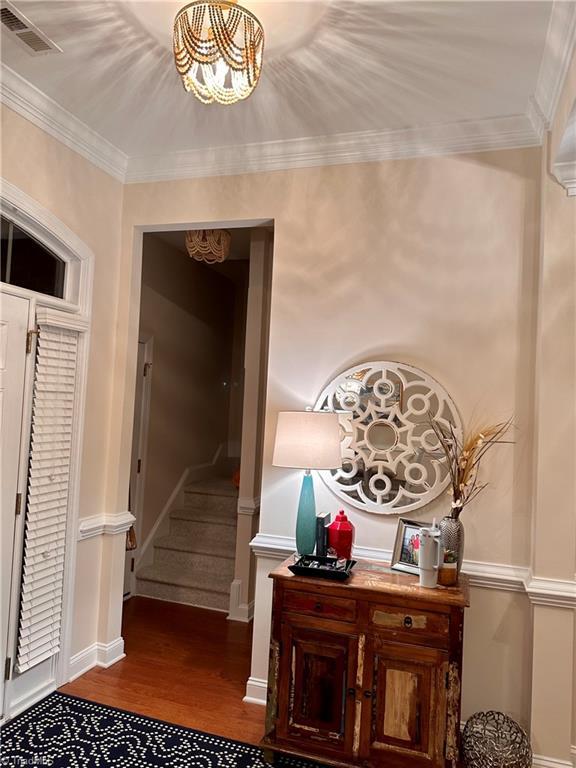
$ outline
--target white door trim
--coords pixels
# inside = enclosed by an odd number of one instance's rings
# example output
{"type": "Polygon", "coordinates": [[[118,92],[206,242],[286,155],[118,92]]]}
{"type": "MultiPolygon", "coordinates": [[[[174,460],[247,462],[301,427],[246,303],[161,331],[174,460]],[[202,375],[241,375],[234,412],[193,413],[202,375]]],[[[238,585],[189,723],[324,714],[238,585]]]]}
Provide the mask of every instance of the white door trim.
{"type": "Polygon", "coordinates": [[[141,469],[136,482],[135,497],[131,512],[135,518],[134,524],[137,546],[133,553],[134,561],[134,567],[130,577],[130,589],[129,596],[136,595],[136,569],[135,564],[139,561],[142,548],[142,520],[144,493],[146,482],[148,437],[150,412],[154,337],[141,335],[138,342],[144,344],[143,355],[143,365],[148,368],[146,375],[142,374],[144,379],[142,386],[140,408],[140,426],[138,444],[138,455],[141,459],[141,469]]]}
{"type": "MultiPolygon", "coordinates": [[[[94,253],[82,240],[50,211],[10,182],[0,177],[0,212],[29,232],[67,263],[67,273],[63,299],[59,299],[3,283],[0,284],[0,291],[30,299],[30,318],[34,324],[38,315],[49,322],[78,331],[77,384],[72,436],[72,448],[70,472],[70,494],[64,577],[61,649],[55,669],[54,688],[67,682],[70,662],[75,574],[76,565],[81,461],[84,425],[94,262],[94,253]]],[[[27,473],[33,370],[33,361],[29,358],[27,373],[25,419],[23,426],[20,481],[27,473]]],[[[29,697],[18,703],[18,710],[23,710],[47,693],[43,689],[31,692],[29,697]]]]}

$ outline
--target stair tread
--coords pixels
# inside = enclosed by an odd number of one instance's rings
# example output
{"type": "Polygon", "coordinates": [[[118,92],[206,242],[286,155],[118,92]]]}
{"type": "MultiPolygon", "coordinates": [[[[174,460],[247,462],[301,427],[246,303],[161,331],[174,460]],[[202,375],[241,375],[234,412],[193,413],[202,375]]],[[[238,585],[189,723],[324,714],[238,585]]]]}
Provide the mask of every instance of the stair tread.
{"type": "Polygon", "coordinates": [[[169,535],[159,537],[154,543],[155,547],[204,555],[212,555],[221,559],[227,559],[234,560],[234,553],[228,546],[225,552],[215,551],[213,547],[209,545],[202,546],[198,541],[197,537],[188,537],[180,535],[169,535]]]}
{"type": "Polygon", "coordinates": [[[184,489],[187,494],[193,494],[228,497],[233,498],[238,498],[238,490],[235,486],[230,478],[220,477],[215,477],[188,484],[184,489]]]}
{"type": "Polygon", "coordinates": [[[136,574],[137,579],[156,582],[194,589],[206,592],[212,592],[220,594],[229,594],[230,586],[230,581],[228,577],[222,577],[217,574],[204,571],[197,571],[193,573],[187,573],[178,565],[156,563],[151,565],[145,566],[138,570],[136,574]]]}
{"type": "Polygon", "coordinates": [[[193,507],[184,507],[172,510],[169,516],[173,519],[187,520],[193,522],[223,526],[235,527],[237,522],[237,517],[236,513],[228,513],[208,511],[193,507]]]}

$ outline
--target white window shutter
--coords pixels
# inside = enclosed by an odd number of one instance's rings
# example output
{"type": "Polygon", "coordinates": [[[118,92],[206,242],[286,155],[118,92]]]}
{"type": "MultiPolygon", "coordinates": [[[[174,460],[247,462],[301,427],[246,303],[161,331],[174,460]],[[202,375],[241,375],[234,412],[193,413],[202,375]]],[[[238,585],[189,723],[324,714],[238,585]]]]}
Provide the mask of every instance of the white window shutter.
{"type": "Polygon", "coordinates": [[[38,333],[33,399],[32,426],[20,606],[17,660],[16,665],[18,672],[23,672],[58,653],[60,648],[61,618],[66,534],[68,511],[72,433],[76,378],[78,332],[41,324],[38,333]]]}

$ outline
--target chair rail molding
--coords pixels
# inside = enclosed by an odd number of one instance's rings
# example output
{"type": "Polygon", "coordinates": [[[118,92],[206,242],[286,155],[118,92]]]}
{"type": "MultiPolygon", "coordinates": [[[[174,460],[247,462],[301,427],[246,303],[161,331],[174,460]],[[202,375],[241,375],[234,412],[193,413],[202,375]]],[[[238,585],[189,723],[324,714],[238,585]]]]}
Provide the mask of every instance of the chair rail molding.
{"type": "MultiPolygon", "coordinates": [[[[533,576],[529,567],[488,562],[464,560],[463,570],[469,577],[471,587],[525,593],[533,604],[572,609],[576,608],[576,580],[556,580],[533,576]]],[[[256,557],[277,560],[285,559],[296,552],[295,538],[262,533],[258,533],[250,545],[256,557]]],[[[358,546],[354,546],[354,556],[363,559],[369,559],[386,562],[390,562],[392,553],[388,550],[358,546]]]]}
{"type": "Polygon", "coordinates": [[[576,580],[558,580],[534,576],[530,573],[525,583],[525,589],[532,604],[572,609],[576,610],[576,580]]]}
{"type": "Polygon", "coordinates": [[[259,514],[260,508],[260,497],[251,498],[245,497],[239,497],[237,504],[237,515],[243,515],[252,517],[259,514]]]}
{"type": "Polygon", "coordinates": [[[105,534],[114,535],[124,533],[130,528],[136,518],[127,510],[118,514],[112,515],[103,514],[86,517],[79,520],[78,531],[78,540],[81,541],[96,536],[105,534]]]}

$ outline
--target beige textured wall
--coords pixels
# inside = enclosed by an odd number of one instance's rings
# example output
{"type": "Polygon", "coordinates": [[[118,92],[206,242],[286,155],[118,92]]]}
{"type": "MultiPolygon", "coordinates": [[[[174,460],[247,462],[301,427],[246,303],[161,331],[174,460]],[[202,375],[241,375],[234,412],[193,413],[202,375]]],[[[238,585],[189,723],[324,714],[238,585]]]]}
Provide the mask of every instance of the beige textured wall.
{"type": "MultiPolygon", "coordinates": [[[[516,445],[500,449],[484,467],[491,486],[465,514],[468,559],[525,565],[529,563],[533,396],[531,378],[534,350],[535,279],[539,214],[540,150],[534,149],[174,182],[126,186],[124,204],[122,291],[127,295],[134,286],[132,252],[134,226],[186,222],[227,221],[273,217],[275,233],[264,476],[262,494],[261,531],[293,536],[300,473],[270,467],[276,411],[310,405],[327,381],[345,367],[359,361],[387,357],[419,365],[440,380],[455,399],[465,419],[501,419],[513,414],[517,425],[516,445]]],[[[507,667],[506,680],[494,692],[490,705],[516,713],[526,723],[530,681],[525,656],[514,651],[515,641],[529,634],[530,614],[526,601],[514,597],[510,610],[502,608],[500,595],[493,590],[479,598],[470,615],[472,626],[481,627],[489,647],[471,644],[465,671],[465,700],[468,713],[488,701],[483,669],[507,667]],[[500,618],[496,624],[489,615],[493,609],[500,618]]],[[[350,509],[359,544],[391,549],[398,520],[359,512],[350,509]]],[[[318,507],[335,511],[341,504],[316,482],[318,507]]],[[[133,360],[122,356],[116,373],[131,385],[133,360]]],[[[445,497],[417,516],[428,519],[445,513],[447,504],[445,497]]],[[[123,306],[119,326],[121,333],[131,325],[129,306],[123,306]]],[[[119,448],[120,488],[126,477],[125,452],[119,448]]],[[[266,638],[258,636],[256,656],[266,659],[266,638]]]]}
{"type": "MultiPolygon", "coordinates": [[[[143,185],[128,185],[125,192],[123,252],[131,262],[132,225],[195,220],[227,220],[268,216],[275,219],[275,237],[262,530],[292,535],[300,474],[269,466],[277,410],[311,405],[326,382],[337,372],[357,361],[386,356],[419,365],[439,379],[455,399],[465,419],[498,419],[513,414],[519,427],[515,446],[500,449],[485,465],[492,486],[463,517],[468,533],[467,558],[517,564],[528,563],[531,438],[525,404],[533,342],[526,319],[534,315],[533,277],[538,216],[539,150],[527,150],[427,159],[143,185]]],[[[397,520],[351,510],[359,544],[392,546],[397,520]]],[[[317,482],[319,505],[334,509],[339,503],[317,482]]],[[[443,498],[419,516],[426,518],[444,513],[447,501],[443,498]]],[[[123,288],[129,292],[131,265],[124,261],[123,288]]],[[[123,306],[120,328],[128,327],[129,307],[123,306]]]]}
{"type": "MultiPolygon", "coordinates": [[[[112,373],[115,339],[116,308],[118,301],[119,247],[122,188],[121,184],[8,108],[2,107],[2,176],[28,194],[55,215],[92,249],[95,256],[92,320],[86,401],[86,409],[80,489],[80,517],[118,512],[110,503],[108,480],[108,448],[111,435],[111,404],[115,382],[112,373]]],[[[76,608],[78,620],[74,621],[72,653],[78,652],[97,640],[98,600],[101,560],[101,540],[89,540],[78,544],[78,565],[76,579],[76,608]]]]}
{"type": "Polygon", "coordinates": [[[465,621],[462,714],[464,720],[476,711],[495,709],[500,709],[527,727],[530,721],[531,664],[532,636],[530,625],[530,607],[526,594],[488,589],[472,588],[471,593],[471,606],[467,612],[465,621]]]}
{"type": "Polygon", "coordinates": [[[228,433],[229,388],[222,385],[230,380],[234,286],[227,278],[196,262],[153,235],[146,235],[144,239],[143,280],[140,322],[141,337],[153,337],[153,363],[151,373],[151,397],[142,532],[142,540],[146,538],[185,469],[190,466],[211,462],[220,444],[226,449],[228,433]]]}
{"type": "MultiPolygon", "coordinates": [[[[576,482],[573,469],[576,458],[576,403],[573,395],[576,384],[576,197],[569,198],[549,172],[543,177],[543,260],[547,267],[546,273],[551,309],[547,318],[546,329],[551,368],[548,386],[553,387],[555,378],[559,389],[555,389],[554,400],[566,414],[561,429],[549,437],[542,447],[544,458],[548,458],[550,471],[543,473],[547,495],[542,499],[548,509],[554,509],[555,519],[567,530],[556,562],[540,562],[541,566],[549,568],[567,579],[576,578],[576,482]]],[[[545,160],[548,171],[552,168],[571,112],[576,102],[576,50],[566,77],[550,132],[545,160]]],[[[573,652],[572,730],[572,745],[576,745],[576,641],[573,652]]],[[[576,639],[576,614],[572,624],[572,636],[576,639]]],[[[554,542],[550,542],[549,551],[555,551],[554,542]]],[[[541,527],[535,530],[535,535],[542,535],[541,527]]]]}

